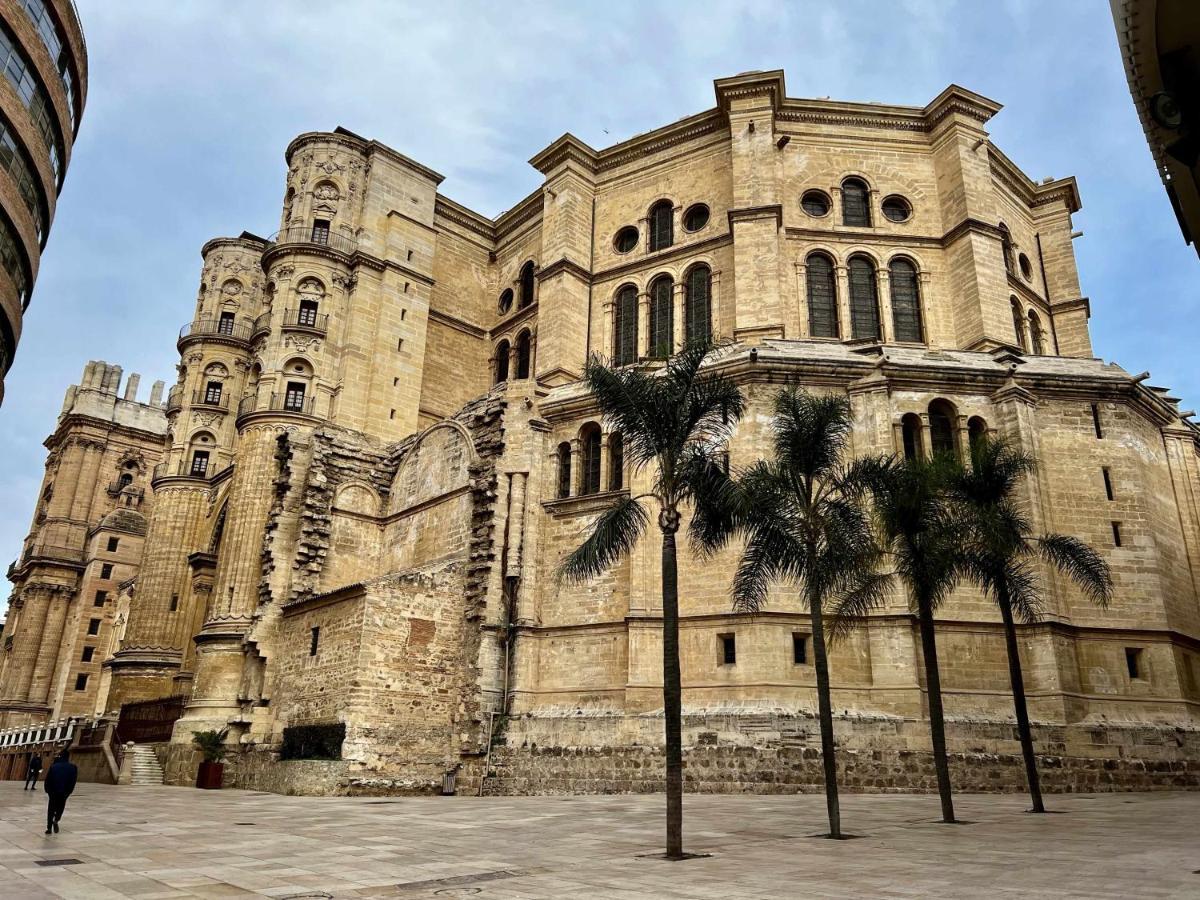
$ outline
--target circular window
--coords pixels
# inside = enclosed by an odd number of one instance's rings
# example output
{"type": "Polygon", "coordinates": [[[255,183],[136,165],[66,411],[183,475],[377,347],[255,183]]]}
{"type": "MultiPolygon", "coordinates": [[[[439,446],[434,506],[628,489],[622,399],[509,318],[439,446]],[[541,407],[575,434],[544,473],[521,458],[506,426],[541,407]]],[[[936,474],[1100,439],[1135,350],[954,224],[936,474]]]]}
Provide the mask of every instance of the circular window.
{"type": "Polygon", "coordinates": [[[689,232],[694,232],[703,228],[708,224],[710,217],[710,209],[704,204],[695,204],[686,210],[684,217],[684,228],[689,232]]]}
{"type": "Polygon", "coordinates": [[[639,233],[637,228],[633,226],[627,226],[620,229],[617,233],[614,239],[614,244],[615,250],[619,253],[627,253],[633,250],[637,246],[639,238],[639,233]]]}
{"type": "Polygon", "coordinates": [[[514,297],[513,289],[506,289],[500,296],[498,303],[498,309],[501,314],[505,314],[512,308],[514,297]]]}
{"type": "Polygon", "coordinates": [[[912,216],[912,210],[907,200],[899,196],[889,196],[882,201],[882,211],[885,217],[890,221],[898,223],[907,221],[912,216]]]}
{"type": "Polygon", "coordinates": [[[831,206],[830,198],[824,192],[817,190],[809,190],[801,197],[801,206],[805,213],[813,217],[824,217],[829,213],[831,206]]]}
{"type": "Polygon", "coordinates": [[[1023,253],[1019,254],[1018,262],[1022,275],[1027,281],[1032,280],[1032,276],[1033,272],[1031,263],[1027,255],[1023,253]]]}

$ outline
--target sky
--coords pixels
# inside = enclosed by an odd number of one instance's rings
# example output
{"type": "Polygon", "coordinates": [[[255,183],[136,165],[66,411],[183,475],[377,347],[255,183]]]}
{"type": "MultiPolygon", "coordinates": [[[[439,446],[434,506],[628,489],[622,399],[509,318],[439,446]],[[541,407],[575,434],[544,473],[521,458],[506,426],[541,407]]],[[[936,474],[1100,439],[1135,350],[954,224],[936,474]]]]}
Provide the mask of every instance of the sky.
{"type": "Polygon", "coordinates": [[[1082,197],[1075,246],[1096,355],[1173,388],[1187,409],[1200,402],[1200,373],[1191,362],[1186,326],[1200,310],[1200,259],[1182,240],[1131,103],[1107,3],[1088,0],[808,0],[493,2],[364,0],[76,0],[88,45],[90,82],[83,119],[0,413],[0,566],[18,557],[44,471],[44,438],[53,431],[65,390],[94,358],[142,373],[142,400],[154,379],[174,382],[175,336],[192,311],[203,243],[211,237],[276,231],[284,187],[284,148],[298,133],[338,127],[378,140],[446,175],[441,193],[491,217],[524,198],[540,181],[527,159],[568,130],[597,149],[714,106],[713,78],[783,67],[789,96],[925,105],[952,81],[998,101],[1005,107],[987,126],[995,143],[1033,179],[1076,175],[1082,197]]]}

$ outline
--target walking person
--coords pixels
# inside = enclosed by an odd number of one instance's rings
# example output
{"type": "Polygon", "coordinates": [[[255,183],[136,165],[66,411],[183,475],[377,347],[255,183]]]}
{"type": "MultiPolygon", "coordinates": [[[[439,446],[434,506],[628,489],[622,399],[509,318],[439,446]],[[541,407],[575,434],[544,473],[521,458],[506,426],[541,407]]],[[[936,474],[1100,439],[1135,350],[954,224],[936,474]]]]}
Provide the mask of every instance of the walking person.
{"type": "Polygon", "coordinates": [[[45,834],[58,833],[60,820],[65,808],[66,801],[76,786],[78,770],[76,766],[69,761],[69,753],[67,749],[63,749],[48,771],[44,783],[44,789],[48,795],[47,826],[45,834]]]}
{"type": "Polygon", "coordinates": [[[27,765],[27,774],[24,789],[36,790],[36,785],[43,766],[41,755],[37,753],[30,753],[27,765]]]}

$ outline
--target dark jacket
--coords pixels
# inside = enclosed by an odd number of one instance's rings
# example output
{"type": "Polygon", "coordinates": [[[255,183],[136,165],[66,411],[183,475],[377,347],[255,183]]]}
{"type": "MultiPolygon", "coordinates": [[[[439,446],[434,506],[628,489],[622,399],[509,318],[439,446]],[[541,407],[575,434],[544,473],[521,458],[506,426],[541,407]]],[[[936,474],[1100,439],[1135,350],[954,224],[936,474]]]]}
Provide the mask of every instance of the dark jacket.
{"type": "Polygon", "coordinates": [[[40,756],[34,756],[29,760],[28,767],[28,771],[32,773],[41,771],[43,766],[42,760],[40,756]]]}
{"type": "Polygon", "coordinates": [[[44,780],[44,788],[47,793],[67,797],[73,792],[77,781],[77,767],[68,761],[56,760],[51,766],[44,780]]]}

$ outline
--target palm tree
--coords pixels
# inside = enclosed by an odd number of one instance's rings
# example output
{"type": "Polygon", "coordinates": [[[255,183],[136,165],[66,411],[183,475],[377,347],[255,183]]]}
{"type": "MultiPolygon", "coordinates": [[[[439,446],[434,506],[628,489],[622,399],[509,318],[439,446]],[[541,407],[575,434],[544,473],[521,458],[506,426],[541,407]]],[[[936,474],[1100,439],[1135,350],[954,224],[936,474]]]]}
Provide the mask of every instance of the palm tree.
{"type": "Polygon", "coordinates": [[[596,519],[586,540],[560,564],[560,576],[576,583],[599,575],[632,549],[650,522],[644,501],[657,505],[661,545],[663,632],[663,689],[665,728],[667,816],[666,858],[683,859],[682,810],[681,685],[679,655],[679,612],[676,535],[681,523],[681,510],[704,485],[707,473],[718,471],[723,449],[744,408],[743,395],[731,379],[712,370],[701,371],[703,362],[716,347],[707,342],[696,342],[671,358],[661,373],[637,367],[616,368],[594,357],[586,366],[583,378],[606,421],[623,435],[625,462],[635,471],[652,468],[653,483],[649,493],[618,499],[596,519]]]}
{"type": "Polygon", "coordinates": [[[851,429],[850,403],[843,397],[812,395],[794,386],[780,391],[773,403],[773,459],[758,462],[720,490],[703,492],[692,535],[703,550],[714,551],[736,530],[745,533],[746,545],[732,584],[735,610],[755,613],[765,606],[772,584],[781,581],[795,585],[810,613],[830,838],[842,838],[825,630],[826,614],[833,614],[835,632],[845,629],[883,599],[887,578],[876,570],[881,554],[863,501],[866,488],[882,462],[873,458],[845,466],[842,461],[851,429]]]}
{"type": "Polygon", "coordinates": [[[1034,457],[1004,441],[981,440],[972,450],[972,468],[962,469],[950,485],[950,496],[966,517],[964,548],[968,575],[999,605],[1004,625],[1007,655],[1019,735],[1034,812],[1044,812],[1027,708],[1013,614],[1032,624],[1041,618],[1041,599],[1033,562],[1040,558],[1075,580],[1085,596],[1102,607],[1107,605],[1113,589],[1109,568],[1097,552],[1078,538],[1055,534],[1036,536],[1015,495],[1020,480],[1036,468],[1034,457]]]}
{"type": "Polygon", "coordinates": [[[947,500],[945,488],[961,468],[951,456],[939,456],[932,460],[910,459],[883,466],[871,481],[874,509],[884,543],[890,552],[894,572],[907,587],[911,606],[918,619],[929,708],[930,731],[943,818],[948,824],[955,821],[946,747],[940,678],[933,614],[954,588],[963,571],[965,562],[960,543],[960,530],[947,500]]]}

